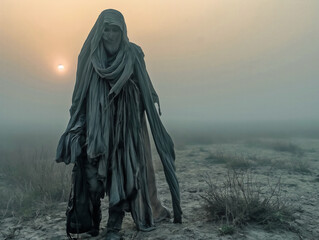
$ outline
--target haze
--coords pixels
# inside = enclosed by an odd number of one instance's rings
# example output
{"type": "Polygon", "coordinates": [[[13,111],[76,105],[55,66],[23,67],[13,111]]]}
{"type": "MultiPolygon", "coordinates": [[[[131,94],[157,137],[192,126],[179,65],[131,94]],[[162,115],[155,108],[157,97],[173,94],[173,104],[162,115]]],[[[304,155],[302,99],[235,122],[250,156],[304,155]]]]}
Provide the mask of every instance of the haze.
{"type": "Polygon", "coordinates": [[[258,123],[290,122],[316,125],[319,118],[318,104],[319,74],[318,68],[319,56],[319,0],[205,0],[119,1],[45,0],[1,0],[0,7],[0,125],[0,130],[31,128],[40,128],[57,129],[60,134],[68,122],[78,54],[85,40],[102,9],[113,8],[122,12],[127,22],[129,40],[143,47],[148,70],[154,85],[160,97],[164,123],[170,126],[181,124],[193,126],[231,122],[258,123]],[[64,72],[56,71],[59,64],[64,64],[64,72]]]}

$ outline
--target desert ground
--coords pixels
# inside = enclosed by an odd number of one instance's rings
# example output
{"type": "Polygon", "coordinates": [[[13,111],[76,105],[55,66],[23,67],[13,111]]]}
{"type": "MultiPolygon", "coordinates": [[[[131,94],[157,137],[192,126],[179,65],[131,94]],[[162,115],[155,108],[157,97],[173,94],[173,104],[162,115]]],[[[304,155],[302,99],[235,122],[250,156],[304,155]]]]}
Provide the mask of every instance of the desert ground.
{"type": "MultiPolygon", "coordinates": [[[[319,180],[319,139],[295,137],[283,138],[264,138],[239,139],[229,141],[194,144],[180,144],[176,146],[176,163],[177,175],[180,183],[181,203],[183,214],[183,224],[175,224],[170,220],[156,224],[156,230],[149,232],[137,232],[129,212],[125,216],[121,233],[124,239],[175,239],[201,239],[205,240],[212,239],[250,239],[254,240],[287,239],[319,239],[319,232],[318,228],[319,222],[319,194],[318,190],[319,180]],[[258,184],[271,188],[280,182],[280,199],[291,208],[293,219],[288,223],[289,228],[276,227],[268,228],[251,222],[235,229],[234,233],[223,235],[221,222],[212,222],[205,207],[206,203],[202,196],[209,190],[207,182],[208,177],[215,185],[221,185],[230,170],[249,171],[253,176],[254,181],[258,184]]],[[[24,218],[16,214],[11,214],[8,200],[2,198],[1,211],[0,239],[67,239],[65,231],[65,217],[66,201],[57,202],[49,206],[39,205],[41,209],[30,217],[24,218]]],[[[171,209],[171,202],[169,190],[162,170],[160,161],[154,150],[153,158],[157,179],[158,193],[164,205],[171,209]]],[[[103,239],[105,235],[105,230],[107,219],[107,199],[103,200],[103,216],[100,235],[94,238],[90,238],[84,234],[80,235],[80,239],[103,239]]],[[[1,190],[5,195],[12,186],[6,180],[5,173],[1,172],[1,190]]]]}

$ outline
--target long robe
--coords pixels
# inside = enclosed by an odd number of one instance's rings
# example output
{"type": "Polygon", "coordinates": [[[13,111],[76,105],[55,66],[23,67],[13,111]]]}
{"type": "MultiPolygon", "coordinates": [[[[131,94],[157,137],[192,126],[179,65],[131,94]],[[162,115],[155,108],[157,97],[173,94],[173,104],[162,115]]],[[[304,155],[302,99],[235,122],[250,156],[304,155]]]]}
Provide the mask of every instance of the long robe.
{"type": "MultiPolygon", "coordinates": [[[[110,141],[110,136],[113,132],[114,124],[111,120],[113,102],[120,94],[131,79],[133,74],[137,84],[141,101],[146,113],[156,147],[162,161],[166,178],[171,192],[174,212],[174,222],[181,222],[181,214],[179,188],[174,165],[175,155],[173,142],[162,124],[154,104],[155,101],[159,104],[159,100],[148,75],[144,60],[144,55],[140,47],[130,42],[127,37],[126,28],[123,16],[115,10],[105,10],[100,15],[83,46],[79,56],[75,86],[72,99],[72,105],[70,109],[70,121],[58,144],[56,162],[74,163],[81,152],[84,137],[87,147],[87,156],[93,161],[98,159],[99,168],[99,175],[103,178],[108,179],[109,159],[116,155],[111,146],[115,143],[110,141]],[[108,66],[108,58],[101,41],[101,34],[106,23],[119,26],[122,32],[122,41],[120,49],[113,63],[108,66]],[[94,106],[99,108],[87,107],[87,103],[94,106]],[[109,82],[101,85],[101,80],[109,82]],[[92,112],[87,113],[87,109],[92,112]]],[[[136,200],[132,201],[131,211],[137,227],[142,230],[152,225],[152,214],[147,186],[147,169],[144,164],[143,171],[137,176],[141,184],[136,194],[136,200]]],[[[141,133],[145,132],[146,124],[142,123],[141,133]]],[[[145,152],[145,139],[140,151],[145,152]]],[[[136,131],[133,124],[131,134],[136,131]]],[[[132,171],[133,176],[138,171],[132,171]]],[[[113,202],[115,203],[121,200],[119,199],[113,202]]]]}

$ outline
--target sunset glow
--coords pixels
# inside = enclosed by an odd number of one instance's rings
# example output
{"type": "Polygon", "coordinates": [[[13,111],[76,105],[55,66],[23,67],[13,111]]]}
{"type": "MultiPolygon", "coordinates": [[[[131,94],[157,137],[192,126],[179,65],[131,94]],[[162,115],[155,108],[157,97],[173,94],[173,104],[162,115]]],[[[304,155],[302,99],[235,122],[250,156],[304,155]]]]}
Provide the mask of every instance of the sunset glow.
{"type": "MultiPolygon", "coordinates": [[[[89,33],[102,10],[112,8],[121,11],[125,18],[129,40],[142,48],[150,78],[161,99],[163,118],[194,121],[205,119],[209,121],[264,120],[319,119],[319,112],[315,110],[319,103],[317,91],[319,84],[318,62],[319,58],[319,1],[281,0],[240,0],[161,1],[97,0],[93,3],[89,1],[9,0],[1,0],[0,17],[0,72],[1,86],[0,103],[11,103],[10,107],[1,107],[0,116],[10,116],[7,109],[17,109],[22,101],[16,96],[28,96],[21,114],[31,105],[33,111],[35,102],[34,97],[38,90],[52,92],[51,100],[45,93],[45,99],[56,104],[56,116],[64,116],[66,111],[60,106],[68,106],[76,78],[78,56],[89,33]],[[16,85],[23,86],[18,92],[16,85]],[[56,94],[60,94],[57,101],[56,94]]],[[[18,110],[12,111],[12,119],[25,119],[17,115],[18,110]]],[[[39,119],[35,113],[31,115],[39,119]]],[[[43,101],[39,101],[40,108],[43,101]]]]}
{"type": "Polygon", "coordinates": [[[63,71],[65,67],[64,66],[63,64],[59,64],[58,66],[58,70],[61,71],[63,71]]]}

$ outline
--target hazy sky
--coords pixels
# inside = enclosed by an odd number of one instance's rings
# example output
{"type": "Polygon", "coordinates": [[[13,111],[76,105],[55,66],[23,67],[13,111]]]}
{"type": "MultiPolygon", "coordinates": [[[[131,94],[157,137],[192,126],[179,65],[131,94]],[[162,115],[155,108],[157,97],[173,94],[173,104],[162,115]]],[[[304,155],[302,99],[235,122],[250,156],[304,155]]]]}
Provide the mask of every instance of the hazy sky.
{"type": "Polygon", "coordinates": [[[126,20],[129,39],[143,48],[148,70],[154,85],[160,97],[164,121],[203,121],[210,122],[230,121],[319,120],[319,13],[319,0],[163,0],[159,1],[141,0],[116,0],[112,1],[102,0],[0,0],[0,126],[39,124],[64,128],[67,123],[75,77],[77,58],[83,43],[101,11],[108,8],[113,8],[122,12],[126,20]],[[57,69],[58,64],[65,64],[65,70],[61,73],[57,69]]]}

